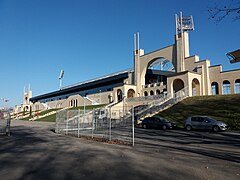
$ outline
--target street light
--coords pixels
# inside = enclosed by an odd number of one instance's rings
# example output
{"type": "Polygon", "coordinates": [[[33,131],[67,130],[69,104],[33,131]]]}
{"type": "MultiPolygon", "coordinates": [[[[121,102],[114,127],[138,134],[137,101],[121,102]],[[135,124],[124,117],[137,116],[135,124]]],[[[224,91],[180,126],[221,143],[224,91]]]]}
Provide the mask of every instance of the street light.
{"type": "Polygon", "coordinates": [[[62,83],[62,79],[64,75],[64,70],[61,70],[59,77],[58,77],[60,81],[60,89],[61,91],[62,83]]]}

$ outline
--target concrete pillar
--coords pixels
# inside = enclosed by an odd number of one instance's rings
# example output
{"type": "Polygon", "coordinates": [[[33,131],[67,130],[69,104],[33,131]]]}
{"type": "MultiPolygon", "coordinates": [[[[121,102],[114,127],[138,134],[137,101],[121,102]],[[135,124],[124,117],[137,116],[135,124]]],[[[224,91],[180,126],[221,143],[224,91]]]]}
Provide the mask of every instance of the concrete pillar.
{"type": "Polygon", "coordinates": [[[235,94],[235,81],[236,80],[233,79],[229,80],[230,84],[230,88],[231,94],[235,94]]]}
{"type": "Polygon", "coordinates": [[[141,62],[141,58],[140,56],[144,55],[144,51],[143,49],[139,49],[138,51],[137,49],[135,53],[134,51],[134,85],[136,85],[136,95],[141,94],[141,88],[142,90],[141,85],[142,87],[141,79],[140,74],[141,76],[140,69],[141,62]]]}

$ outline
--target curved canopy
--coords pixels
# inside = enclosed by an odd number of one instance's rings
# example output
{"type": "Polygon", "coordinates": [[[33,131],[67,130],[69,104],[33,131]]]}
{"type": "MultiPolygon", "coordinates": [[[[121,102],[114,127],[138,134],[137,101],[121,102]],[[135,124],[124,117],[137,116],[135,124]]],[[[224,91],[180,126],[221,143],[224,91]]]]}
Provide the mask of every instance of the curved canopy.
{"type": "Polygon", "coordinates": [[[230,63],[233,63],[240,62],[240,49],[237,50],[232,52],[230,52],[226,54],[230,61],[230,63]]]}

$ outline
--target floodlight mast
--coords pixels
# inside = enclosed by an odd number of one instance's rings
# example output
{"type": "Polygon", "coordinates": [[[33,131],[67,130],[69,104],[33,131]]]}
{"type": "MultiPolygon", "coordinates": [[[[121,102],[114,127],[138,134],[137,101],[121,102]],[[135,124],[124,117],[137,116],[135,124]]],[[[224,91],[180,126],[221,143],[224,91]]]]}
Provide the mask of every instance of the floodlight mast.
{"type": "Polygon", "coordinates": [[[62,87],[62,79],[64,75],[64,70],[61,70],[59,77],[60,83],[60,89],[59,87],[60,91],[62,87]]]}
{"type": "Polygon", "coordinates": [[[194,26],[193,17],[191,16],[183,16],[182,12],[180,10],[180,15],[175,14],[176,31],[176,39],[177,41],[180,37],[181,39],[181,46],[180,53],[181,51],[180,60],[181,60],[180,69],[181,71],[185,70],[184,65],[185,51],[184,42],[184,38],[183,36],[184,32],[192,31],[194,30],[194,26]]]}

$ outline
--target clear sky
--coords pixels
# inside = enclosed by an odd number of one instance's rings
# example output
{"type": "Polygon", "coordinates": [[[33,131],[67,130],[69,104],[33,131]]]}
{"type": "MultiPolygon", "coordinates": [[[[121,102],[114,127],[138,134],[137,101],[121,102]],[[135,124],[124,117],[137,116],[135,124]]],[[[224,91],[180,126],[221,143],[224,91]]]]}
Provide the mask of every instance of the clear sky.
{"type": "MultiPolygon", "coordinates": [[[[183,15],[193,15],[195,26],[195,31],[190,32],[190,55],[199,55],[202,60],[207,59],[211,59],[211,65],[223,64],[223,70],[236,69],[240,69],[240,63],[231,65],[226,57],[225,53],[233,50],[239,49],[240,35],[240,21],[233,21],[230,16],[217,25],[213,21],[209,20],[209,15],[207,9],[219,1],[197,0],[108,0],[0,0],[0,75],[1,79],[0,92],[0,97],[10,99],[8,105],[22,104],[23,87],[30,83],[34,96],[59,89],[59,82],[58,77],[61,69],[65,69],[65,74],[63,80],[63,86],[69,85],[125,69],[132,68],[133,64],[133,33],[140,31],[141,47],[147,53],[174,43],[175,25],[175,14],[183,11],[183,15]]],[[[0,101],[0,107],[4,103],[0,101]]]]}

